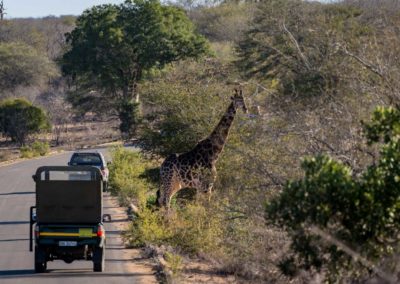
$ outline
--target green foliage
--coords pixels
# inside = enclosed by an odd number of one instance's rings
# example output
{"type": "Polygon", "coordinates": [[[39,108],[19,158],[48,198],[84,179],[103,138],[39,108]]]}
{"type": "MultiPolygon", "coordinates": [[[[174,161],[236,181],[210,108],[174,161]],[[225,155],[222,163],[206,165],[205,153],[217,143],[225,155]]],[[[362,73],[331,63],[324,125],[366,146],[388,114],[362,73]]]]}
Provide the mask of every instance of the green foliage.
{"type": "Polygon", "coordinates": [[[342,247],[349,247],[360,254],[356,257],[367,259],[375,265],[385,256],[398,251],[398,242],[391,241],[397,239],[400,228],[400,193],[399,189],[400,177],[400,108],[379,108],[373,113],[372,122],[365,125],[365,130],[369,143],[376,143],[382,141],[379,161],[370,166],[360,176],[353,176],[350,168],[325,156],[305,159],[302,166],[306,174],[301,180],[290,182],[279,196],[270,202],[267,207],[268,216],[275,224],[287,228],[292,238],[292,249],[296,254],[296,258],[292,258],[291,265],[296,264],[305,269],[315,268],[320,269],[324,267],[328,268],[330,279],[338,279],[349,273],[354,278],[361,277],[363,269],[369,269],[373,267],[365,267],[348,255],[342,247]],[[324,231],[344,245],[339,246],[320,235],[315,233],[315,227],[324,231]]]}
{"type": "Polygon", "coordinates": [[[171,233],[168,229],[167,225],[167,221],[162,214],[157,213],[159,212],[153,212],[151,209],[145,208],[140,211],[140,216],[133,221],[127,233],[127,237],[130,245],[134,247],[139,247],[151,244],[155,245],[159,245],[166,244],[167,240],[170,239],[171,233]]]}
{"type": "Polygon", "coordinates": [[[22,145],[24,144],[27,136],[36,133],[43,131],[49,131],[51,127],[47,116],[41,108],[34,106],[29,102],[23,99],[8,99],[10,100],[5,100],[0,103],[0,131],[5,135],[9,137],[14,141],[22,145]]]}
{"type": "Polygon", "coordinates": [[[167,263],[168,267],[171,271],[172,272],[172,276],[176,277],[179,276],[180,273],[182,269],[182,258],[180,255],[168,252],[166,252],[165,255],[165,260],[167,263]]]}
{"type": "Polygon", "coordinates": [[[23,43],[0,43],[0,93],[7,91],[12,91],[19,87],[31,86],[40,84],[43,80],[48,79],[56,74],[56,70],[54,64],[46,57],[33,48],[23,43]]]}
{"type": "Polygon", "coordinates": [[[175,215],[170,216],[171,222],[168,227],[172,235],[169,241],[170,244],[190,254],[215,252],[218,251],[221,243],[224,227],[222,221],[218,215],[213,216],[211,212],[204,206],[200,204],[189,204],[177,211],[175,215]]]}
{"type": "Polygon", "coordinates": [[[229,98],[233,93],[233,87],[227,85],[223,82],[229,79],[228,69],[226,65],[213,60],[208,60],[204,62],[185,61],[176,65],[165,74],[161,74],[153,78],[147,83],[142,86],[144,108],[152,110],[144,114],[143,128],[141,129],[139,138],[143,151],[162,156],[166,156],[172,153],[179,153],[190,150],[197,142],[206,137],[217,123],[230,102],[229,98]]]}
{"type": "Polygon", "coordinates": [[[22,146],[20,149],[20,157],[23,158],[30,158],[35,157],[35,154],[29,146],[22,146]]]}
{"type": "Polygon", "coordinates": [[[199,204],[190,204],[174,212],[154,211],[150,209],[146,208],[142,210],[138,218],[133,221],[132,226],[127,234],[129,241],[132,246],[141,246],[146,244],[163,245],[167,244],[184,252],[191,254],[215,252],[219,250],[219,246],[223,232],[223,227],[220,219],[216,216],[212,216],[207,210],[207,208],[199,204]]]}
{"type": "Polygon", "coordinates": [[[112,163],[109,168],[110,172],[109,181],[109,186],[111,191],[119,196],[119,198],[122,204],[127,205],[133,202],[140,208],[144,208],[146,205],[148,192],[153,189],[152,184],[148,183],[145,179],[141,178],[146,169],[152,167],[152,163],[147,160],[145,160],[139,152],[127,150],[121,147],[116,147],[111,150],[112,163]]]}
{"type": "MultiPolygon", "coordinates": [[[[128,1],[120,5],[106,5],[96,6],[84,12],[77,20],[77,27],[67,35],[67,40],[72,48],[63,55],[63,70],[65,75],[71,75],[78,89],[71,94],[71,100],[77,108],[83,102],[87,102],[86,106],[92,109],[99,108],[109,113],[115,112],[119,114],[125,112],[125,105],[120,109],[121,103],[128,102],[137,98],[137,82],[143,78],[143,73],[153,68],[162,69],[166,64],[186,58],[191,57],[197,58],[207,52],[208,47],[205,39],[195,33],[194,26],[185,15],[184,11],[176,7],[163,5],[157,0],[139,0],[135,1],[128,1]]],[[[130,127],[123,125],[122,129],[130,131],[130,127]]],[[[134,122],[130,118],[129,121],[122,121],[123,124],[134,122]]]]}
{"type": "Polygon", "coordinates": [[[49,151],[50,148],[48,143],[46,142],[35,141],[31,146],[33,151],[39,155],[41,156],[45,156],[49,151]]]}
{"type": "Polygon", "coordinates": [[[30,158],[40,156],[45,156],[49,151],[50,147],[48,143],[46,142],[35,141],[32,145],[28,146],[24,146],[20,148],[22,158],[30,158]]]}

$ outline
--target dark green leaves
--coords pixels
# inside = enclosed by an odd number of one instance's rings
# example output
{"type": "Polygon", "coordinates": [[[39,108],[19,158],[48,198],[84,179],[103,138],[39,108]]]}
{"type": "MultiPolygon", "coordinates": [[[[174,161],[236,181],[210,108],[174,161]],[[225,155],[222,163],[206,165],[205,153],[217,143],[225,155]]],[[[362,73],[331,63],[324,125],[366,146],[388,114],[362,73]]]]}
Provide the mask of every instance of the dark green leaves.
{"type": "Polygon", "coordinates": [[[11,100],[6,100],[0,103],[0,129],[3,134],[22,145],[24,144],[27,136],[31,134],[39,132],[43,130],[50,130],[50,124],[46,115],[42,109],[34,106],[29,102],[23,99],[9,99],[11,100]]]}
{"type": "MultiPolygon", "coordinates": [[[[161,68],[169,63],[190,57],[198,57],[206,53],[208,49],[206,39],[196,33],[193,25],[182,10],[176,7],[162,5],[158,0],[136,0],[126,2],[120,5],[108,5],[96,6],[84,12],[77,20],[77,26],[66,38],[72,48],[63,55],[63,73],[71,77],[74,87],[70,96],[70,102],[79,102],[75,106],[80,109],[80,101],[91,102],[91,107],[85,104],[85,111],[91,109],[93,110],[118,113],[118,117],[127,117],[119,111],[126,111],[119,107],[125,102],[137,101],[138,96],[137,83],[142,79],[144,71],[156,68],[161,68]]],[[[122,125],[121,129],[132,129],[127,125],[122,125]]]]}

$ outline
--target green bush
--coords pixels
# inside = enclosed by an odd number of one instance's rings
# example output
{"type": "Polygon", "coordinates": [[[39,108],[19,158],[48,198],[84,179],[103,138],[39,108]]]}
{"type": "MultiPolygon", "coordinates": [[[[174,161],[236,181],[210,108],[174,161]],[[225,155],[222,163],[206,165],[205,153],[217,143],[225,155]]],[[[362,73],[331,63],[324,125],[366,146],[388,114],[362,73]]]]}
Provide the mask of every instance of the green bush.
{"type": "Polygon", "coordinates": [[[21,158],[31,158],[35,156],[33,151],[32,150],[29,146],[24,146],[20,148],[20,151],[21,155],[20,153],[21,158]]]}
{"type": "Polygon", "coordinates": [[[121,204],[128,205],[133,202],[140,208],[145,208],[147,200],[147,194],[155,187],[145,179],[140,177],[144,174],[146,169],[150,168],[154,165],[147,160],[144,159],[142,155],[138,152],[128,150],[121,147],[117,147],[111,150],[112,162],[110,169],[109,186],[111,191],[119,197],[121,204]]]}
{"type": "Polygon", "coordinates": [[[159,245],[166,244],[167,240],[171,238],[171,233],[168,229],[167,225],[167,221],[161,213],[157,211],[153,211],[147,208],[145,208],[140,211],[140,215],[132,222],[130,228],[127,233],[127,237],[130,245],[133,247],[139,247],[151,244],[155,245],[159,245]]]}
{"type": "Polygon", "coordinates": [[[165,259],[170,270],[171,270],[173,278],[174,277],[180,276],[179,275],[182,269],[182,258],[180,255],[168,252],[166,252],[165,255],[165,259]]]}
{"type": "Polygon", "coordinates": [[[13,141],[17,142],[23,146],[28,135],[41,132],[39,131],[47,131],[51,129],[49,120],[45,112],[40,108],[32,105],[31,103],[24,99],[10,99],[4,100],[0,103],[0,131],[6,136],[10,137],[13,141]]]}
{"type": "Polygon", "coordinates": [[[365,169],[363,173],[355,177],[351,168],[326,156],[305,159],[303,166],[305,174],[302,179],[288,183],[281,195],[271,201],[267,207],[267,212],[271,222],[287,229],[292,239],[292,247],[294,255],[290,256],[282,262],[282,267],[295,266],[308,270],[314,268],[318,270],[327,269],[329,280],[334,281],[349,276],[353,279],[362,278],[369,273],[379,273],[377,268],[382,260],[394,253],[399,253],[398,233],[400,229],[400,124],[400,108],[378,108],[374,113],[371,123],[365,125],[365,131],[369,144],[380,143],[380,159],[365,169]]]}
{"type": "Polygon", "coordinates": [[[189,204],[183,208],[175,211],[176,212],[155,211],[148,209],[141,210],[139,217],[133,221],[132,225],[127,235],[132,246],[141,246],[146,244],[161,245],[170,245],[180,251],[191,254],[210,252],[214,252],[218,250],[221,243],[221,238],[223,234],[223,225],[220,218],[210,213],[207,208],[199,204],[189,204]]]}
{"type": "Polygon", "coordinates": [[[29,146],[24,146],[20,148],[21,156],[23,158],[30,158],[40,156],[45,156],[49,151],[50,147],[48,143],[49,142],[44,142],[36,141],[29,146]]]}
{"type": "Polygon", "coordinates": [[[41,156],[45,156],[49,151],[50,147],[48,143],[49,142],[45,142],[35,141],[31,146],[33,152],[41,156]]]}

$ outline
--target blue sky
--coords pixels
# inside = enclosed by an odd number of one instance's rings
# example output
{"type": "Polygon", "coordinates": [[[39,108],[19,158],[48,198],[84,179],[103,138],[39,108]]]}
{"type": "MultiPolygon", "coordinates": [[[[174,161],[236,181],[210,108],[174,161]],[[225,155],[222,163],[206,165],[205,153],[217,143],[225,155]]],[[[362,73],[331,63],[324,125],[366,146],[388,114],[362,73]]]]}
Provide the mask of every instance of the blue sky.
{"type": "MultiPolygon", "coordinates": [[[[124,0],[4,0],[4,6],[6,9],[6,18],[15,18],[38,17],[43,17],[51,15],[55,16],[66,15],[79,15],[86,9],[91,7],[95,5],[106,4],[119,4],[124,2],[124,0]]],[[[333,0],[318,0],[324,2],[328,2],[333,0]]]]}
{"type": "Polygon", "coordinates": [[[34,17],[42,17],[50,15],[58,16],[61,15],[79,15],[86,9],[96,5],[111,3],[114,4],[119,4],[124,2],[124,0],[3,0],[7,15],[6,14],[6,18],[34,17]]]}

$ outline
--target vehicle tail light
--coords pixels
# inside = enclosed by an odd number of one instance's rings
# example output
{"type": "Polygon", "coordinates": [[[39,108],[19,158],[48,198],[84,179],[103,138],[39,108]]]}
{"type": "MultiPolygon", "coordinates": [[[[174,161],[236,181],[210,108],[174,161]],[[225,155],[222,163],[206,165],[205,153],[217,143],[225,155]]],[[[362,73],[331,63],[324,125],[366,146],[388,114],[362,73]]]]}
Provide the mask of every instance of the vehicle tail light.
{"type": "Polygon", "coordinates": [[[35,237],[35,238],[39,238],[40,234],[39,226],[37,224],[35,227],[35,233],[34,231],[35,237]]]}
{"type": "Polygon", "coordinates": [[[104,230],[102,226],[98,226],[97,231],[97,237],[103,237],[104,235],[104,230]]]}

